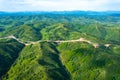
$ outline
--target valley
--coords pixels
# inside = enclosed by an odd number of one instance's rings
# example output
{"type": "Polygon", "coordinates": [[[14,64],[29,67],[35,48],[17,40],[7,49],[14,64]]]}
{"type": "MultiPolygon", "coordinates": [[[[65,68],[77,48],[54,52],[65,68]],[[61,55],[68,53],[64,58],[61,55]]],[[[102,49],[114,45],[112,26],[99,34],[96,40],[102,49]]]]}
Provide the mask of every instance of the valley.
{"type": "Polygon", "coordinates": [[[89,80],[120,80],[120,24],[120,15],[119,17],[120,12],[93,12],[85,11],[87,12],[81,11],[69,11],[67,12],[48,12],[44,13],[40,12],[28,12],[24,13],[20,12],[14,13],[1,13],[0,16],[0,80],[89,80]]]}

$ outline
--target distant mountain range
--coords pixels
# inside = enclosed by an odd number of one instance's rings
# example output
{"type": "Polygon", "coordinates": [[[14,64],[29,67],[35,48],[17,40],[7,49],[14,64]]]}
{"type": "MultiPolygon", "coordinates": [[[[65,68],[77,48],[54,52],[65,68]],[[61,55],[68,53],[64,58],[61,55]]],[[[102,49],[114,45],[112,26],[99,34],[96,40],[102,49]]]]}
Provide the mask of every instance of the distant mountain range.
{"type": "Polygon", "coordinates": [[[118,15],[116,16],[120,15],[120,11],[103,11],[99,12],[95,11],[29,11],[31,12],[27,11],[25,12],[0,12],[0,15],[13,15],[11,14],[18,15],[30,15],[43,14],[65,14],[63,15],[67,14],[65,15],[70,14],[83,15],[118,15]]]}
{"type": "Polygon", "coordinates": [[[97,12],[91,11],[66,11],[58,12],[54,11],[56,12],[0,12],[0,80],[120,80],[120,12],[118,11],[97,12]]]}

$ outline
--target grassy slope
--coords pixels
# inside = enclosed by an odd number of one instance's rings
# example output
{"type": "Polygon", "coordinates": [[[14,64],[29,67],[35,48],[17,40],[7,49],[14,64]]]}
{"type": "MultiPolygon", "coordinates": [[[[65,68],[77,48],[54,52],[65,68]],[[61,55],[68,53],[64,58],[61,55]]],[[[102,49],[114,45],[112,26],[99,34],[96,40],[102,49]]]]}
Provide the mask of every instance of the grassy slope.
{"type": "Polygon", "coordinates": [[[7,74],[9,76],[7,76],[2,80],[8,80],[6,79],[11,80],[69,80],[69,75],[59,59],[58,53],[60,53],[56,50],[55,46],[57,45],[50,43],[42,43],[40,44],[30,45],[25,47],[22,51],[19,57],[15,63],[11,68],[7,74]]]}
{"type": "Polygon", "coordinates": [[[61,52],[60,56],[63,63],[66,67],[70,73],[72,77],[72,80],[89,80],[87,79],[92,80],[114,80],[112,79],[119,80],[120,78],[119,76],[120,72],[120,66],[119,68],[120,64],[119,62],[120,60],[120,46],[111,46],[111,47],[107,49],[107,48],[101,46],[101,48],[96,49],[94,48],[90,45],[86,43],[63,43],[58,46],[58,48],[61,52]]]}
{"type": "Polygon", "coordinates": [[[11,39],[5,39],[7,40],[3,39],[5,40],[0,40],[0,77],[8,71],[8,70],[14,62],[18,56],[20,51],[21,51],[24,46],[24,45],[20,43],[15,40],[11,39]]]}
{"type": "MultiPolygon", "coordinates": [[[[58,47],[59,50],[56,49],[56,45],[55,44],[45,43],[40,43],[42,44],[38,44],[27,46],[23,49],[19,57],[12,66],[8,73],[9,74],[5,76],[3,80],[8,78],[8,80],[28,80],[32,79],[36,80],[40,79],[47,80],[63,80],[70,79],[70,75],[66,72],[70,72],[71,76],[72,76],[72,80],[89,80],[87,79],[93,80],[95,79],[100,80],[104,80],[102,79],[109,80],[115,79],[119,80],[120,68],[119,69],[120,63],[119,65],[120,57],[120,46],[118,45],[112,45],[110,48],[106,49],[102,45],[101,48],[95,49],[90,45],[86,43],[68,43],[60,44],[58,47]],[[59,56],[60,54],[61,59],[60,61],[59,56]],[[63,64],[61,62],[62,60],[63,64]],[[63,65],[64,63],[65,67],[63,65]],[[66,67],[67,69],[64,68],[66,67]]],[[[40,39],[45,40],[58,40],[77,39],[81,37],[83,37],[91,41],[96,42],[103,44],[104,42],[109,43],[108,41],[114,42],[118,44],[120,41],[120,28],[119,23],[110,23],[114,21],[114,17],[110,18],[109,16],[107,21],[106,17],[103,21],[101,16],[97,16],[93,17],[93,19],[88,16],[89,20],[87,17],[76,16],[78,17],[71,16],[59,15],[59,17],[57,16],[40,16],[42,15],[34,17],[36,16],[18,17],[5,17],[1,18],[0,23],[1,23],[0,29],[4,29],[0,31],[0,36],[5,36],[14,35],[20,39],[26,41],[31,41],[29,40],[35,41],[40,39]],[[24,22],[24,26],[22,22],[21,24],[19,21],[20,21],[24,22]],[[63,22],[68,22],[68,24],[62,23],[63,22]],[[99,23],[98,25],[96,22],[97,20],[99,23]],[[105,25],[101,24],[105,22],[105,25]],[[34,18],[38,18],[37,20],[34,18]],[[45,18],[40,18],[43,17],[45,18]],[[110,19],[111,21],[108,20],[110,19]],[[10,27],[13,26],[15,27],[10,27]]],[[[6,64],[5,65],[2,60],[1,60],[1,64],[3,64],[3,65],[0,70],[5,70],[2,68],[6,68],[6,65],[8,65],[8,60],[12,60],[12,57],[16,58],[17,54],[16,51],[20,47],[17,43],[15,47],[13,41],[11,44],[7,45],[2,42],[0,49],[2,56],[0,55],[0,59],[2,59],[6,62],[6,64]],[[13,52],[16,55],[13,56],[13,52]],[[1,47],[4,46],[5,44],[5,47],[1,47]],[[4,56],[7,58],[4,58],[4,56]]],[[[15,61],[13,60],[13,62],[9,63],[10,65],[15,61]]],[[[119,22],[119,17],[117,17],[118,19],[117,21],[119,22]]],[[[7,71],[2,71],[5,72],[7,71]]]]}
{"type": "MultiPolygon", "coordinates": [[[[57,24],[49,26],[48,27],[41,30],[41,33],[43,37],[41,38],[44,40],[50,40],[48,39],[53,40],[61,40],[74,39],[78,39],[80,37],[81,33],[78,32],[68,28],[67,29],[63,23],[57,23],[57,24]]],[[[68,25],[68,27],[69,27],[69,26],[68,25]]]]}
{"type": "Polygon", "coordinates": [[[39,43],[41,44],[36,44],[27,46],[23,49],[19,57],[11,68],[8,72],[7,75],[3,80],[22,80],[20,79],[25,80],[60,80],[92,80],[96,79],[97,80],[110,80],[114,79],[119,80],[120,78],[119,76],[120,72],[120,67],[119,69],[120,63],[119,64],[120,58],[120,45],[111,45],[111,47],[107,48],[103,47],[105,46],[100,46],[100,47],[96,49],[92,46],[87,43],[63,43],[58,45],[54,43],[39,43]],[[60,54],[60,59],[59,57],[60,54]]]}
{"type": "Polygon", "coordinates": [[[34,28],[30,26],[26,25],[24,25],[14,28],[14,31],[13,29],[9,29],[3,33],[3,36],[8,36],[13,35],[20,39],[20,40],[27,41],[25,40],[30,41],[32,41],[30,40],[35,41],[41,39],[41,34],[34,28]]]}
{"type": "Polygon", "coordinates": [[[108,34],[106,35],[105,39],[108,40],[120,42],[120,27],[116,28],[107,28],[106,30],[108,34]],[[111,34],[111,32],[112,32],[112,33],[111,34]]]}
{"type": "Polygon", "coordinates": [[[80,32],[86,33],[88,34],[96,37],[99,38],[111,41],[115,41],[119,42],[120,40],[120,29],[119,16],[99,16],[101,15],[93,16],[84,16],[70,15],[72,16],[64,15],[52,15],[46,14],[48,15],[40,15],[22,16],[7,16],[1,17],[0,22],[0,36],[5,36],[12,35],[12,34],[19,38],[23,40],[30,40],[35,41],[41,39],[50,39],[54,40],[59,39],[73,39],[80,38],[78,37],[82,34],[80,32]],[[110,33],[113,32],[112,34],[110,33]],[[76,16],[78,17],[75,17],[76,16]]]}
{"type": "MultiPolygon", "coordinates": [[[[102,39],[109,41],[115,41],[120,42],[120,26],[119,28],[116,24],[116,27],[112,27],[111,29],[111,27],[107,27],[101,24],[92,24],[94,25],[90,25],[83,27],[80,28],[80,31],[88,34],[96,37],[102,39]]],[[[114,26],[115,26],[115,25],[114,24],[114,26]]]]}

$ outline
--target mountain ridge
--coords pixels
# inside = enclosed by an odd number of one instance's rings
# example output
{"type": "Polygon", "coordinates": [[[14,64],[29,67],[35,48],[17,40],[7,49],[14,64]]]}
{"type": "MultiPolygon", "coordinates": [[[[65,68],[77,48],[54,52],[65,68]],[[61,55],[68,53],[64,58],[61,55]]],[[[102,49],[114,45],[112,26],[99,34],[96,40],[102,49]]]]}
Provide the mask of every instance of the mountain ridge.
{"type": "Polygon", "coordinates": [[[0,16],[0,74],[0,79],[3,80],[89,80],[119,80],[120,78],[120,42],[120,19],[119,12],[94,12],[88,11],[90,12],[78,11],[74,11],[72,12],[63,12],[41,13],[31,13],[33,12],[27,13],[12,13],[6,14],[6,13],[0,16]]]}

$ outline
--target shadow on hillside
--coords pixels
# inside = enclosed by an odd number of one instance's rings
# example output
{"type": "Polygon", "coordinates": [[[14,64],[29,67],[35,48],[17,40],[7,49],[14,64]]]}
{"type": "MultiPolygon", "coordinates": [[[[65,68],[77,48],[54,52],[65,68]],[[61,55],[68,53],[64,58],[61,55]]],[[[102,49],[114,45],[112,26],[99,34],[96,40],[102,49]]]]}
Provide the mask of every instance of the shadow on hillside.
{"type": "Polygon", "coordinates": [[[42,57],[38,62],[38,63],[46,68],[45,72],[47,73],[47,77],[49,77],[53,80],[70,80],[70,75],[68,71],[62,63],[59,57],[59,52],[56,48],[56,44],[54,43],[41,43],[41,47],[40,45],[42,52],[42,57]]]}
{"type": "Polygon", "coordinates": [[[18,57],[20,52],[24,47],[24,45],[20,43],[19,43],[15,40],[12,39],[8,40],[0,41],[0,52],[3,52],[1,53],[0,54],[0,78],[7,73],[7,72],[14,63],[18,57]]]}

